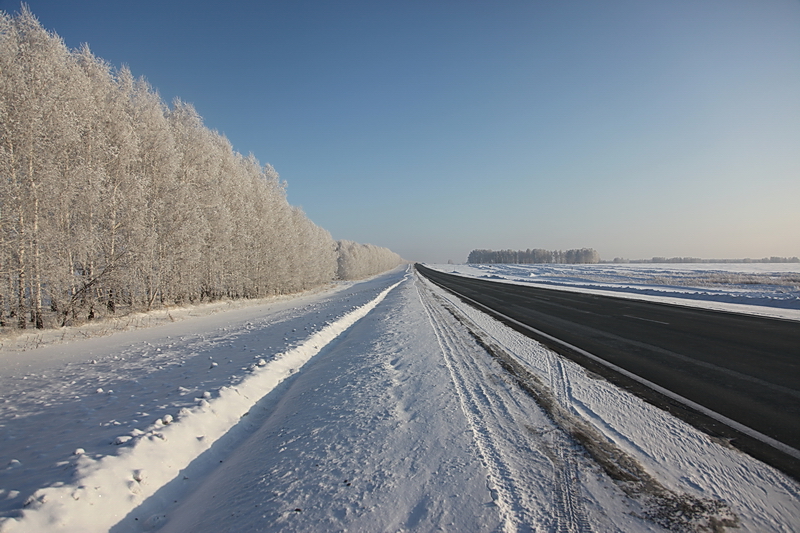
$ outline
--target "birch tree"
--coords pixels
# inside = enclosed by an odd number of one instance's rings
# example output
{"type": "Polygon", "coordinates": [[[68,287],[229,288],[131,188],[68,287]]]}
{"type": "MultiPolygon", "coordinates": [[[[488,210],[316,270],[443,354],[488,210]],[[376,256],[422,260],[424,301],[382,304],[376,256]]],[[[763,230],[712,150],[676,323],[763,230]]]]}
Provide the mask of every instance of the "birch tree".
{"type": "Polygon", "coordinates": [[[249,298],[303,290],[335,280],[364,277],[395,266],[402,260],[388,249],[344,241],[336,243],[328,232],[314,224],[299,207],[290,206],[286,197],[286,185],[270,165],[261,165],[255,157],[238,155],[225,137],[206,128],[194,107],[177,99],[170,108],[143,78],[135,78],[128,68],[115,69],[92,53],[87,44],[71,52],[57,35],[46,32],[25,6],[17,16],[0,13],[0,326],[43,327],[48,320],[62,326],[110,313],[224,297],[249,298]]]}
{"type": "Polygon", "coordinates": [[[23,6],[21,13],[13,19],[4,18],[2,61],[0,65],[3,78],[2,100],[3,114],[3,173],[10,185],[4,208],[9,215],[6,219],[14,242],[10,268],[16,295],[15,311],[18,326],[25,328],[28,317],[36,327],[43,327],[42,305],[43,301],[43,240],[46,236],[42,230],[44,205],[56,188],[58,156],[70,152],[70,146],[76,142],[74,103],[69,92],[69,83],[76,75],[75,62],[62,41],[42,28],[27,7],[23,6]]]}

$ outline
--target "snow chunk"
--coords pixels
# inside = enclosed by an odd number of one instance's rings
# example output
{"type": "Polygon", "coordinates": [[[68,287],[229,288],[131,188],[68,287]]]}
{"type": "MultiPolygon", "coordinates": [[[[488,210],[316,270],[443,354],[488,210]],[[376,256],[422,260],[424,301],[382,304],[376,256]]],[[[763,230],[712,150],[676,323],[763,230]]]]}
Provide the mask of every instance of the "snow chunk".
{"type": "Polygon", "coordinates": [[[144,523],[145,528],[148,530],[152,530],[157,529],[164,525],[167,520],[167,516],[164,514],[155,514],[148,518],[144,523]]]}

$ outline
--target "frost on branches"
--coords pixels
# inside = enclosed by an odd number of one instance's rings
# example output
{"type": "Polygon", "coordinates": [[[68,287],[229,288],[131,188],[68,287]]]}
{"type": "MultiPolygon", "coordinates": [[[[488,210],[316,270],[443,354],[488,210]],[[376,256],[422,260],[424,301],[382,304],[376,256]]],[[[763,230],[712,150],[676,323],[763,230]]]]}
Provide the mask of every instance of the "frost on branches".
{"type": "Polygon", "coordinates": [[[360,279],[389,270],[403,262],[402,258],[397,254],[386,248],[379,247],[369,244],[361,244],[345,240],[337,241],[338,266],[337,271],[338,278],[344,280],[353,280],[360,279]]]}
{"type": "Polygon", "coordinates": [[[299,208],[288,205],[284,184],[272,167],[237,153],[224,136],[205,127],[192,105],[176,100],[170,108],[143,79],[136,79],[127,68],[117,70],[93,55],[87,46],[71,51],[58,36],[45,30],[25,6],[16,17],[0,11],[0,280],[0,326],[23,328],[61,326],[107,314],[222,298],[252,298],[307,289],[340,277],[351,279],[398,265],[397,255],[376,247],[336,243],[327,231],[315,225],[299,208]]]}

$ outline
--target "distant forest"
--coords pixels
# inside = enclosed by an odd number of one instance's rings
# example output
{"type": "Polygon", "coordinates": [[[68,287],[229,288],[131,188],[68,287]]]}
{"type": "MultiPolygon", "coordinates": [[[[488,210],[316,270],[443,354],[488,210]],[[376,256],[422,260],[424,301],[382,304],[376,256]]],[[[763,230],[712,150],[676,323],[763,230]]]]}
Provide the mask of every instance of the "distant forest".
{"type": "Polygon", "coordinates": [[[59,37],[44,30],[25,5],[16,17],[0,11],[0,326],[29,327],[62,326],[107,314],[223,298],[252,298],[299,291],[340,279],[355,279],[382,272],[403,262],[399,256],[385,248],[335,239],[287,201],[284,184],[272,167],[236,153],[225,136],[206,128],[193,106],[176,100],[170,108],[144,80],[135,78],[127,68],[116,70],[92,54],[87,46],[70,51],[59,37]]]}
{"type": "Polygon", "coordinates": [[[468,256],[467,262],[475,264],[539,264],[546,263],[569,264],[591,264],[600,262],[600,255],[596,250],[589,248],[562,251],[558,250],[552,251],[542,249],[512,250],[501,250],[497,251],[481,249],[473,250],[468,256]]]}

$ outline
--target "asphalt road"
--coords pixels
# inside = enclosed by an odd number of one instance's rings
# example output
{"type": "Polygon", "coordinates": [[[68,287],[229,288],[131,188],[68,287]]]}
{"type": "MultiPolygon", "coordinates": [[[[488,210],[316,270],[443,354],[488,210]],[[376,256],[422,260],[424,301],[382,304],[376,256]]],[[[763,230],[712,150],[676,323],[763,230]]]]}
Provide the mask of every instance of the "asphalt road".
{"type": "MultiPolygon", "coordinates": [[[[579,348],[723,416],[794,449],[800,451],[800,322],[619,298],[547,289],[482,280],[442,273],[417,265],[419,272],[438,284],[564,342],[579,348]]],[[[800,479],[800,460],[755,438],[644,386],[550,339],[538,338],[554,349],[715,436],[728,440],[734,445],[800,479]]],[[[509,324],[529,336],[538,337],[528,330],[509,324]]]]}

